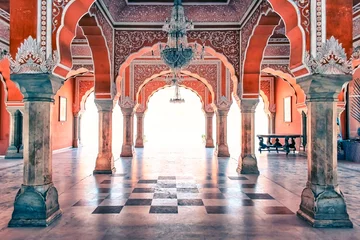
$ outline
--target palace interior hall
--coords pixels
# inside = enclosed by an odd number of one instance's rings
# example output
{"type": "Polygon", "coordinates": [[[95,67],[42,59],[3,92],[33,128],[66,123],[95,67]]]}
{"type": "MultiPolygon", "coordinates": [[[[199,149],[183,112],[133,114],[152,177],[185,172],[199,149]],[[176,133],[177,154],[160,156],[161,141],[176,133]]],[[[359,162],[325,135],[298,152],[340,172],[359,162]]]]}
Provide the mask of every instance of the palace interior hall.
{"type": "Polygon", "coordinates": [[[360,0],[24,0],[0,0],[0,240],[27,239],[215,239],[360,239],[360,0]]]}

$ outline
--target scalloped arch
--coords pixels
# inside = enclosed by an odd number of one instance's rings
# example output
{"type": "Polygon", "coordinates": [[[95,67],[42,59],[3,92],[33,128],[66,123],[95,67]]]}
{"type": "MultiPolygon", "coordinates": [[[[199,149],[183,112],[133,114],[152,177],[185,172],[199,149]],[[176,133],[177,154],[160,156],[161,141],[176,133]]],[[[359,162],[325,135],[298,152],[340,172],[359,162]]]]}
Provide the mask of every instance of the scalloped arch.
{"type": "Polygon", "coordinates": [[[291,75],[280,70],[275,70],[271,68],[266,68],[261,71],[269,74],[280,77],[289,83],[292,88],[294,89],[296,96],[296,103],[299,104],[305,104],[306,96],[304,92],[301,88],[296,82],[296,79],[292,76],[291,75]]]}

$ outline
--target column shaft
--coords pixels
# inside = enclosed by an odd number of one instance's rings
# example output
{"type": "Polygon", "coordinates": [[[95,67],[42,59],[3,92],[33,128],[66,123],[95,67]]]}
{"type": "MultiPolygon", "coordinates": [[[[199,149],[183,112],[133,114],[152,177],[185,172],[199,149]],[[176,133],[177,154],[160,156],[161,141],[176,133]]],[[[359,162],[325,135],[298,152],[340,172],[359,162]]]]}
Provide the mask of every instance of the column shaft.
{"type": "Polygon", "coordinates": [[[206,139],[206,143],[205,147],[208,148],[214,148],[213,133],[213,120],[214,112],[206,112],[205,115],[205,123],[206,139]]]}
{"type": "Polygon", "coordinates": [[[298,215],[308,221],[315,227],[352,227],[346,208],[344,197],[338,185],[337,166],[337,134],[336,130],[337,126],[336,120],[337,116],[337,107],[336,102],[309,102],[308,105],[308,160],[308,179],[306,187],[302,193],[300,208],[298,212],[298,215]]]}
{"type": "Polygon", "coordinates": [[[113,100],[94,100],[98,108],[99,120],[99,147],[94,174],[110,174],[115,172],[114,161],[112,150],[112,112],[114,104],[113,105],[113,100]]]}
{"type": "Polygon", "coordinates": [[[144,133],[144,113],[142,112],[138,112],[136,113],[137,121],[137,133],[135,145],[136,148],[143,148],[144,146],[144,141],[143,137],[144,133]]]}
{"type": "Polygon", "coordinates": [[[242,174],[259,174],[257,163],[257,160],[255,154],[255,110],[257,105],[259,101],[258,99],[242,99],[240,105],[241,103],[241,155],[239,160],[238,171],[242,174]]]}
{"type": "Polygon", "coordinates": [[[133,108],[121,108],[123,115],[123,140],[122,151],[120,155],[122,157],[132,157],[133,155],[133,108]]]}
{"type": "Polygon", "coordinates": [[[344,197],[338,185],[337,164],[337,125],[336,121],[338,116],[337,103],[337,98],[343,84],[351,79],[351,76],[345,75],[320,75],[312,75],[299,79],[299,84],[305,91],[307,98],[307,103],[308,115],[307,119],[308,139],[308,152],[307,156],[308,162],[308,178],[306,186],[302,193],[300,208],[297,213],[299,217],[303,218],[314,227],[351,227],[353,226],[347,213],[346,204],[344,197]]]}
{"type": "Polygon", "coordinates": [[[9,227],[26,226],[47,226],[60,216],[61,212],[58,200],[58,193],[52,181],[52,139],[51,135],[52,117],[52,105],[54,101],[54,96],[63,83],[61,79],[57,78],[50,74],[19,74],[11,76],[12,80],[18,84],[24,96],[23,133],[24,152],[23,183],[15,198],[14,209],[11,220],[9,223],[9,227]]]}
{"type": "Polygon", "coordinates": [[[79,124],[80,117],[78,113],[76,113],[74,114],[73,125],[73,148],[78,148],[80,144],[79,143],[80,125],[79,127],[80,123],[79,124]]]}
{"type": "Polygon", "coordinates": [[[224,110],[222,109],[218,109],[217,124],[217,156],[220,157],[230,157],[230,155],[227,143],[227,116],[229,109],[224,110]]]}

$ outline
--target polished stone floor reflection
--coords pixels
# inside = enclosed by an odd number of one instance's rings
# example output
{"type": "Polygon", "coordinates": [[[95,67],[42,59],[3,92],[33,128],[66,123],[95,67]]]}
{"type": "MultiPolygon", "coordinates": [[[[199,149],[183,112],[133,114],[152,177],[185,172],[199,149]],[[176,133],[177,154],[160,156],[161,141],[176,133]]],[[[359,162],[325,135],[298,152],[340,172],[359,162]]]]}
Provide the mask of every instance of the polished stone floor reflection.
{"type": "Polygon", "coordinates": [[[354,224],[354,229],[313,229],[296,216],[300,200],[300,195],[306,181],[307,168],[306,159],[292,154],[287,157],[283,154],[264,154],[259,157],[260,176],[248,175],[237,175],[236,170],[237,162],[236,158],[213,158],[213,151],[199,147],[178,149],[164,149],[148,146],[144,149],[137,149],[136,157],[117,159],[115,163],[117,170],[114,175],[92,175],[96,154],[95,149],[85,148],[54,154],[53,164],[54,182],[59,192],[59,201],[64,215],[49,228],[7,228],[7,224],[10,219],[15,195],[21,183],[22,173],[22,161],[0,159],[0,239],[185,239],[360,239],[360,200],[360,186],[359,182],[360,164],[339,162],[339,171],[340,185],[347,201],[349,213],[354,224]]]}

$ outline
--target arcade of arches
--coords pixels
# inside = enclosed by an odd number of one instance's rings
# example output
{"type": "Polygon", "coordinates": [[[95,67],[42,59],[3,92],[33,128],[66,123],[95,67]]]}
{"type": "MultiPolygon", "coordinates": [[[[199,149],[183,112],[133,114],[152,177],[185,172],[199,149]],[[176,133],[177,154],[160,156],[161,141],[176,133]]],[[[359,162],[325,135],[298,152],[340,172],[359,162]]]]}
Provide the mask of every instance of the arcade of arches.
{"type": "MultiPolygon", "coordinates": [[[[204,45],[204,58],[191,60],[191,64],[181,70],[180,90],[193,94],[197,100],[189,103],[199,107],[198,113],[185,115],[182,124],[190,124],[201,113],[203,129],[198,141],[183,140],[190,148],[181,148],[181,141],[158,143],[144,137],[147,130],[161,125],[158,117],[173,119],[168,115],[150,115],[157,106],[152,99],[163,91],[173,89],[168,80],[171,72],[160,57],[159,43],[167,43],[167,34],[161,28],[171,12],[173,1],[117,0],[0,0],[0,120],[0,229],[0,239],[62,238],[67,239],[101,239],[105,238],[144,239],[170,238],[265,239],[359,239],[360,227],[358,175],[360,171],[360,71],[360,0],[183,0],[186,17],[194,22],[194,29],[186,32],[190,45],[204,45]],[[97,112],[89,116],[86,107],[93,98],[97,112]],[[269,138],[258,144],[258,135],[273,135],[277,143],[269,138]],[[90,140],[97,141],[97,149],[82,144],[90,140]],[[50,226],[36,231],[25,227],[50,226]],[[83,124],[98,118],[96,126],[83,124]],[[322,230],[317,228],[348,228],[352,229],[322,230]],[[255,109],[264,117],[256,118],[255,109]],[[260,99],[264,108],[257,108],[260,99]],[[285,153],[287,145],[292,152],[285,153]],[[259,127],[267,132],[258,132],[259,127]]],[[[166,125],[176,131],[179,122],[165,120],[158,136],[172,136],[166,125]]]]}

